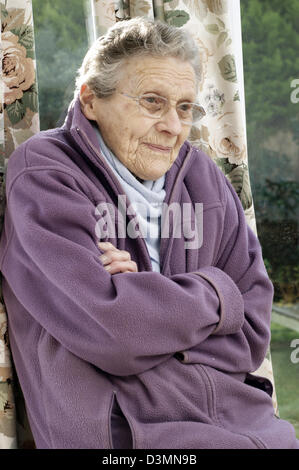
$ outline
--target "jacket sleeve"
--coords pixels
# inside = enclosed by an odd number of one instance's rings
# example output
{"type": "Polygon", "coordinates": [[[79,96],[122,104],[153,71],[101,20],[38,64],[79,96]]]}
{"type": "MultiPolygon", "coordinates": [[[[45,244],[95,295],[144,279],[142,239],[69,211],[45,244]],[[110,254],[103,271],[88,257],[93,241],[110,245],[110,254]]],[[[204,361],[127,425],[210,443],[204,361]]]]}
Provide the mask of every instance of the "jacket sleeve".
{"type": "MultiPolygon", "coordinates": [[[[202,269],[201,274],[206,276],[212,284],[217,278],[219,270],[224,271],[231,279],[241,294],[244,302],[244,313],[245,319],[241,329],[233,333],[223,334],[220,321],[215,331],[202,342],[189,350],[179,352],[176,357],[184,363],[199,363],[208,365],[227,372],[237,373],[242,372],[254,372],[261,364],[266,354],[270,340],[270,327],[273,296],[273,285],[268,276],[263,260],[261,246],[255,234],[247,224],[243,208],[238,196],[232,185],[219,169],[218,172],[222,181],[225,194],[226,206],[221,243],[215,265],[202,269]]],[[[224,308],[222,318],[224,322],[226,313],[224,308]]]]}
{"type": "MultiPolygon", "coordinates": [[[[13,229],[1,268],[2,272],[18,300],[43,329],[69,351],[108,373],[121,376],[141,373],[168,359],[177,351],[190,348],[206,339],[217,326],[222,315],[222,309],[217,292],[211,283],[198,273],[176,274],[169,278],[155,272],[122,273],[111,275],[102,266],[95,232],[96,220],[94,204],[86,194],[79,181],[66,171],[42,168],[26,168],[7,186],[7,215],[10,219],[13,229]]],[[[239,331],[244,320],[242,295],[237,294],[237,300],[222,323],[221,330],[229,332],[239,331]]],[[[228,305],[231,292],[226,292],[228,305]]]]}

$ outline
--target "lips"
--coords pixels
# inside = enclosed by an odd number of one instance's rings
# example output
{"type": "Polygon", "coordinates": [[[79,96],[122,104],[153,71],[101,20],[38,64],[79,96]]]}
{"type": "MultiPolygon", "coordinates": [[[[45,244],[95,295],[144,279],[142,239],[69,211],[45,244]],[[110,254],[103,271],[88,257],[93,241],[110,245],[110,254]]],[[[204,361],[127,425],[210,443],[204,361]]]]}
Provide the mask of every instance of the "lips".
{"type": "Polygon", "coordinates": [[[151,148],[163,151],[168,151],[172,150],[172,147],[168,147],[157,145],[152,144],[148,143],[146,143],[144,144],[151,148]]]}

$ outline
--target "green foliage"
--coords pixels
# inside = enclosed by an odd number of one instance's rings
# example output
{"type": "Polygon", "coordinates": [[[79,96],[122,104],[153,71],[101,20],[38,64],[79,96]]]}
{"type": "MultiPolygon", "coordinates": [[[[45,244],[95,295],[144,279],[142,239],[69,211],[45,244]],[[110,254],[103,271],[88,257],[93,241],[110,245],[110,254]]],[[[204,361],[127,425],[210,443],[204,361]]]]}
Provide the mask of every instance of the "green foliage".
{"type": "Polygon", "coordinates": [[[233,55],[229,54],[226,54],[218,63],[222,78],[225,80],[233,82],[237,82],[236,69],[235,59],[233,55]]]}
{"type": "Polygon", "coordinates": [[[85,19],[84,0],[55,0],[54,2],[51,0],[32,0],[35,31],[36,33],[47,27],[55,33],[56,43],[59,48],[75,51],[79,47],[86,43],[86,30],[85,19]]]}
{"type": "Polygon", "coordinates": [[[22,105],[22,100],[15,100],[14,102],[6,106],[6,111],[8,115],[10,122],[14,125],[16,124],[24,118],[26,112],[26,108],[22,105]]]}
{"type": "Polygon", "coordinates": [[[259,205],[261,211],[259,215],[263,218],[268,218],[269,220],[278,221],[284,219],[298,219],[299,201],[299,183],[295,181],[278,181],[274,182],[266,178],[263,187],[259,188],[258,196],[261,198],[259,205]]]}
{"type": "Polygon", "coordinates": [[[216,35],[218,35],[216,43],[218,48],[219,47],[226,41],[225,45],[228,46],[232,43],[231,38],[228,37],[228,32],[225,27],[225,24],[220,18],[216,17],[218,24],[209,24],[205,25],[205,29],[210,33],[216,35]]]}
{"type": "Polygon", "coordinates": [[[288,142],[299,142],[299,104],[291,103],[292,80],[299,78],[299,39],[298,30],[299,4],[297,0],[241,0],[242,38],[246,106],[247,138],[250,177],[259,238],[269,274],[275,286],[275,300],[280,300],[296,302],[298,298],[299,279],[297,266],[299,257],[298,232],[299,184],[295,180],[299,174],[298,155],[289,148],[288,142]],[[281,136],[278,150],[276,134],[281,136]]]}
{"type": "Polygon", "coordinates": [[[250,139],[265,138],[274,134],[279,130],[291,130],[291,120],[295,120],[299,128],[298,107],[290,99],[291,89],[290,84],[293,79],[298,78],[299,64],[299,37],[298,30],[299,4],[298,0],[284,0],[283,2],[274,0],[241,0],[244,73],[248,135],[250,139]]]}
{"type": "Polygon", "coordinates": [[[36,45],[37,68],[40,114],[41,130],[61,125],[69,103],[73,96],[76,71],[80,66],[88,47],[85,19],[84,0],[57,0],[53,2],[49,0],[33,0],[34,29],[36,45]]]}
{"type": "Polygon", "coordinates": [[[284,327],[272,321],[271,326],[271,345],[273,345],[273,348],[285,344],[290,344],[295,337],[296,339],[297,333],[295,332],[296,331],[289,328],[284,327]]]}
{"type": "Polygon", "coordinates": [[[298,337],[298,333],[295,331],[273,323],[271,325],[271,355],[273,366],[274,377],[280,418],[285,419],[291,422],[295,428],[297,438],[299,438],[299,398],[298,391],[299,383],[298,364],[292,363],[290,357],[293,350],[290,346],[292,341],[298,337]]]}
{"type": "Polygon", "coordinates": [[[34,37],[33,30],[32,26],[28,25],[22,25],[22,27],[18,29],[11,29],[12,33],[18,36],[18,42],[26,48],[27,52],[32,51],[34,43],[34,37]]]}
{"type": "Polygon", "coordinates": [[[242,205],[245,210],[250,208],[252,204],[252,199],[249,180],[248,173],[246,166],[239,165],[231,171],[229,176],[232,184],[238,195],[241,201],[242,205]]]}
{"type": "Polygon", "coordinates": [[[186,11],[182,10],[171,10],[173,11],[169,11],[165,12],[165,19],[168,24],[178,27],[181,27],[189,21],[190,17],[188,13],[186,11]]]}
{"type": "Polygon", "coordinates": [[[228,159],[229,158],[217,158],[216,156],[215,161],[216,163],[219,167],[224,173],[226,175],[230,173],[233,169],[238,167],[239,166],[235,164],[231,164],[228,159]]]}
{"type": "Polygon", "coordinates": [[[299,256],[298,233],[299,183],[286,181],[274,183],[267,179],[264,188],[261,188],[258,194],[262,199],[256,198],[258,209],[257,225],[259,237],[263,250],[263,255],[266,268],[275,288],[275,300],[282,300],[285,302],[297,302],[299,294],[299,273],[298,262],[299,256]]]}

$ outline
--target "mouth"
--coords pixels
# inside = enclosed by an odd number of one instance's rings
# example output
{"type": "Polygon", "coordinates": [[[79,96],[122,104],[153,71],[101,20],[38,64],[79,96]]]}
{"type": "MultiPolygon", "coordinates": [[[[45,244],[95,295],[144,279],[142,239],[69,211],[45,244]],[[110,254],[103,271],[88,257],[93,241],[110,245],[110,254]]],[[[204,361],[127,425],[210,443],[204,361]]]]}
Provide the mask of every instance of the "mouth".
{"type": "Polygon", "coordinates": [[[144,143],[147,147],[155,151],[163,152],[165,153],[169,153],[172,149],[172,147],[166,147],[152,144],[146,143],[144,143]]]}

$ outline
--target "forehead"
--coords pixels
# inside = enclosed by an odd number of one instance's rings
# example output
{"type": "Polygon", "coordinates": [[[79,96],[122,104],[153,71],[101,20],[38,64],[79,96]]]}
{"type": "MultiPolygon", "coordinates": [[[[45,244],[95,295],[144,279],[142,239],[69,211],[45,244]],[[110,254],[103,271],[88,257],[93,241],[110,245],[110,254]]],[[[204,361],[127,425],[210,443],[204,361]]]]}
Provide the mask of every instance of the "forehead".
{"type": "Polygon", "coordinates": [[[165,96],[183,97],[191,99],[195,99],[196,95],[196,79],[194,70],[192,66],[189,62],[184,62],[176,58],[168,57],[164,58],[146,57],[135,57],[129,59],[124,66],[124,75],[119,85],[132,93],[139,94],[146,92],[153,92],[161,94],[165,96]]]}

